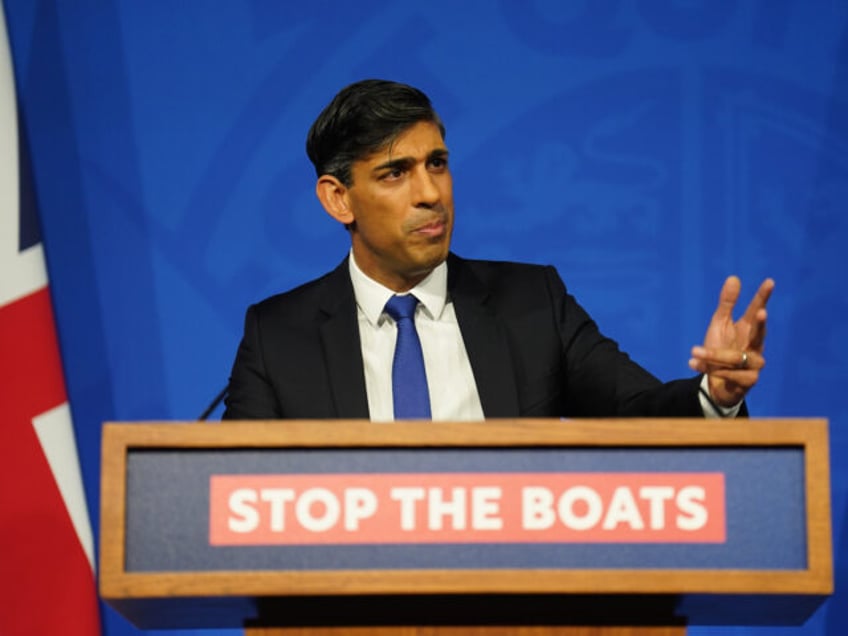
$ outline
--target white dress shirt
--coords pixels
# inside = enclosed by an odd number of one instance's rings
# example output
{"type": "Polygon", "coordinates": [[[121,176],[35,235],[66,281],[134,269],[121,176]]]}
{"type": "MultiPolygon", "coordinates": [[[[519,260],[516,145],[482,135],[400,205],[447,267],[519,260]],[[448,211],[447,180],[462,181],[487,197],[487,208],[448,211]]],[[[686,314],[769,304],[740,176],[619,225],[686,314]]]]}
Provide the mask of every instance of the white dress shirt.
{"type": "MultiPolygon", "coordinates": [[[[476,384],[452,303],[447,293],[447,263],[442,263],[411,291],[420,301],[414,318],[422,349],[430,399],[432,419],[446,421],[481,421],[484,416],[476,384]]],[[[358,320],[369,412],[371,421],[393,421],[392,368],[397,330],[395,322],[384,310],[385,305],[394,292],[368,277],[356,264],[351,251],[349,266],[357,307],[358,320]]]]}

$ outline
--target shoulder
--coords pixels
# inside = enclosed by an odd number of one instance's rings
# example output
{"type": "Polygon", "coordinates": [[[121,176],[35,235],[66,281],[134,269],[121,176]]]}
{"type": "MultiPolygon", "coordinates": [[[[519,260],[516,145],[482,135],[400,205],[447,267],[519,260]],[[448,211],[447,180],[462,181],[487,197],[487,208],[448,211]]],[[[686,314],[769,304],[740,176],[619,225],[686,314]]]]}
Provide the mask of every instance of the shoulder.
{"type": "Polygon", "coordinates": [[[346,300],[354,298],[348,270],[347,258],[337,268],[320,277],[289,290],[269,297],[252,305],[248,310],[261,319],[273,319],[278,320],[287,317],[299,319],[309,319],[318,311],[332,311],[346,300]]]}
{"type": "Polygon", "coordinates": [[[454,288],[484,288],[491,293],[507,293],[511,294],[536,293],[546,289],[548,294],[553,288],[564,292],[564,286],[554,266],[508,261],[467,259],[451,254],[449,261],[449,278],[454,288]]]}

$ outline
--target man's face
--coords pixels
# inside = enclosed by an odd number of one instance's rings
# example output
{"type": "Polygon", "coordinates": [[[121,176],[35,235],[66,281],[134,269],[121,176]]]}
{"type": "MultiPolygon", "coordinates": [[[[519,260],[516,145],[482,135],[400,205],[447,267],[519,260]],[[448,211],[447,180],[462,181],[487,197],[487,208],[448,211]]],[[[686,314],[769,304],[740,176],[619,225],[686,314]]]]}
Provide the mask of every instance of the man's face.
{"type": "Polygon", "coordinates": [[[430,122],[419,122],[406,130],[388,147],[352,164],[352,186],[346,190],[346,202],[354,221],[351,232],[353,253],[358,266],[371,278],[396,291],[406,291],[422,280],[447,257],[453,224],[452,180],[447,161],[448,152],[438,127],[430,122]]]}

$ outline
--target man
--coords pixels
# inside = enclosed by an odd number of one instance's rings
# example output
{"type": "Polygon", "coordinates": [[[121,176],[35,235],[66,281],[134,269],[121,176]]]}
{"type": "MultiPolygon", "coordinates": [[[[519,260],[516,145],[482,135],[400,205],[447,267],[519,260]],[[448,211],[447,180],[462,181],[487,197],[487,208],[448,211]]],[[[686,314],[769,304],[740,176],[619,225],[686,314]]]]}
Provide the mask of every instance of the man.
{"type": "Polygon", "coordinates": [[[744,411],[743,400],[762,370],[767,302],[774,284],[766,279],[738,323],[731,316],[741,288],[737,277],[726,280],[702,346],[693,347],[690,367],[702,376],[663,384],[634,362],[606,337],[569,294],[554,268],[512,263],[465,260],[449,252],[454,219],[451,176],[444,127],[425,94],[410,86],[379,80],[366,80],[344,88],[317,118],[308,134],[307,152],[317,172],[316,194],[326,212],[346,227],[351,239],[351,253],[333,272],[289,292],[278,295],[248,308],[243,338],[232,371],[224,419],[334,418],[474,420],[502,417],[731,416],[744,411]],[[396,312],[395,303],[411,301],[409,320],[396,312]],[[416,398],[403,394],[419,381],[426,382],[416,398]]]}

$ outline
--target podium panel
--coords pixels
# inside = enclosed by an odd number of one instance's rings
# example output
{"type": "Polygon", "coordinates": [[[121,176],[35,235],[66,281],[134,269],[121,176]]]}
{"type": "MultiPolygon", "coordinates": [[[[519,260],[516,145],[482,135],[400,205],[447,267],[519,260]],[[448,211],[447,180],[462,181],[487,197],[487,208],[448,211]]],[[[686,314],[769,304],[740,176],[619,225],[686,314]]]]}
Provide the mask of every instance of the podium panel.
{"type": "Polygon", "coordinates": [[[656,629],[682,634],[686,624],[796,624],[804,621],[832,590],[827,435],[825,420],[493,420],[476,423],[321,421],[108,424],[104,427],[100,585],[103,598],[138,626],[148,628],[249,626],[256,634],[338,633],[339,629],[392,633],[472,633],[521,628],[525,634],[589,634],[601,627],[634,634],[656,629]]]}

